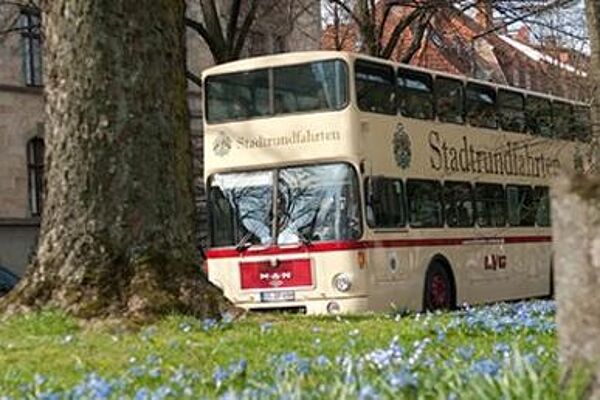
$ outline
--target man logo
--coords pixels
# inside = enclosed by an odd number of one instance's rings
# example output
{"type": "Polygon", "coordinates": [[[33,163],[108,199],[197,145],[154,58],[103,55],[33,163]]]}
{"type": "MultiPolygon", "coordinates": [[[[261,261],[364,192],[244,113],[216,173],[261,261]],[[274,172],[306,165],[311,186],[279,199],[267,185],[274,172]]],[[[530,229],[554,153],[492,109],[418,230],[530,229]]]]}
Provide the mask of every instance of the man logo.
{"type": "Polygon", "coordinates": [[[401,169],[407,169],[410,165],[412,153],[411,152],[411,144],[409,136],[406,131],[404,127],[401,123],[398,123],[395,130],[393,140],[392,147],[394,152],[394,156],[396,163],[401,169]]]}
{"type": "Polygon", "coordinates": [[[232,145],[232,139],[227,135],[223,132],[219,132],[213,143],[213,151],[217,156],[221,157],[226,155],[230,152],[232,145]]]}

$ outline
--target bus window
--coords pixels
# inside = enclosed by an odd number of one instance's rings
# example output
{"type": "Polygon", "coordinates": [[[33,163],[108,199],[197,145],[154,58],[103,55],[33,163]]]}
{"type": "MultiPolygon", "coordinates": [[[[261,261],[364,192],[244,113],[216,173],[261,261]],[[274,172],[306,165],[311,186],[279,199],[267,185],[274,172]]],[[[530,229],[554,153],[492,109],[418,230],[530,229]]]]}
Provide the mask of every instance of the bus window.
{"type": "Polygon", "coordinates": [[[439,120],[443,122],[457,123],[461,124],[464,123],[463,96],[463,85],[461,81],[454,79],[439,77],[435,81],[436,110],[439,120]]]}
{"type": "Polygon", "coordinates": [[[572,132],[572,123],[573,113],[572,106],[569,104],[564,102],[554,101],[552,104],[552,112],[553,120],[554,136],[560,139],[569,140],[574,140],[574,132],[572,132]]]}
{"type": "Polygon", "coordinates": [[[298,112],[325,110],[339,110],[346,104],[347,96],[346,90],[347,82],[347,73],[345,64],[339,59],[277,68],[273,68],[274,92],[274,115],[298,112]]]}
{"type": "Polygon", "coordinates": [[[573,106],[573,133],[576,138],[581,141],[585,142],[589,142],[591,138],[591,120],[590,111],[589,107],[583,106],[573,106]]]}
{"type": "Polygon", "coordinates": [[[433,119],[434,116],[432,79],[430,75],[425,73],[403,69],[399,69],[397,74],[398,94],[398,104],[400,113],[404,116],[413,118],[424,119],[433,119]]]}
{"type": "Polygon", "coordinates": [[[548,227],[551,225],[550,202],[549,191],[548,187],[536,186],[534,190],[535,194],[536,212],[535,220],[537,225],[543,227],[548,227]]]}
{"type": "Polygon", "coordinates": [[[483,85],[474,83],[468,83],[466,87],[466,114],[468,123],[473,126],[494,129],[498,127],[496,112],[496,94],[494,88],[483,85]]]}
{"type": "Polygon", "coordinates": [[[472,186],[467,182],[461,182],[445,181],[443,189],[443,200],[446,222],[449,227],[470,227],[474,225],[474,206],[472,186]]]}
{"type": "Polygon", "coordinates": [[[359,238],[362,232],[360,213],[360,202],[358,198],[358,183],[355,171],[348,163],[333,163],[335,164],[311,165],[282,168],[278,170],[276,214],[277,244],[287,244],[305,242],[337,240],[351,240],[359,238]]]}
{"type": "Polygon", "coordinates": [[[406,220],[404,202],[404,189],[402,180],[379,177],[368,178],[366,183],[367,191],[367,201],[365,202],[367,206],[367,219],[368,225],[372,228],[395,228],[405,226],[406,220]]]}
{"type": "Polygon", "coordinates": [[[499,184],[493,184],[477,183],[475,187],[477,224],[482,227],[490,227],[505,226],[506,222],[506,204],[503,187],[499,184]]]}
{"type": "Polygon", "coordinates": [[[512,185],[507,185],[506,189],[506,193],[508,209],[508,221],[510,226],[534,226],[536,217],[536,204],[534,200],[534,194],[533,190],[530,186],[512,185]]]}
{"type": "Polygon", "coordinates": [[[269,171],[259,172],[216,174],[210,180],[209,195],[211,211],[211,242],[213,246],[234,246],[242,241],[254,244],[266,244],[272,242],[272,223],[273,173],[269,171]]]}
{"type": "Polygon", "coordinates": [[[369,112],[393,115],[396,114],[394,77],[394,71],[392,67],[387,65],[359,60],[355,62],[355,83],[357,95],[358,106],[360,110],[369,112]]]}
{"type": "Polygon", "coordinates": [[[526,103],[526,112],[528,129],[532,134],[547,137],[552,137],[552,131],[551,116],[552,118],[551,104],[550,100],[535,96],[527,96],[526,103]]]}
{"type": "Polygon", "coordinates": [[[406,186],[410,226],[413,227],[443,227],[443,212],[441,186],[440,182],[431,180],[412,180],[408,179],[406,186]]]}
{"type": "Polygon", "coordinates": [[[499,89],[497,98],[498,106],[499,120],[501,129],[508,131],[519,132],[525,132],[525,104],[523,95],[519,93],[503,89],[499,89]]]}
{"type": "Polygon", "coordinates": [[[269,74],[267,69],[254,71],[228,74],[207,77],[205,84],[205,89],[207,100],[206,104],[207,122],[217,122],[231,120],[240,120],[269,115],[270,114],[269,95],[269,74]]]}

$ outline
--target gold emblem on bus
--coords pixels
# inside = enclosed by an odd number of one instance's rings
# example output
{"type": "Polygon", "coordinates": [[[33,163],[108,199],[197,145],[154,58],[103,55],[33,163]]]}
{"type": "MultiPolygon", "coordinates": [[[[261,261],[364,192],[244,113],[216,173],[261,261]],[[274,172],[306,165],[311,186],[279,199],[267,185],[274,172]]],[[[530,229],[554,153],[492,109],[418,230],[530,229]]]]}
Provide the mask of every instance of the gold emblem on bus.
{"type": "Polygon", "coordinates": [[[230,151],[232,146],[232,139],[227,135],[223,132],[219,132],[213,143],[213,152],[218,156],[223,156],[227,155],[230,151]]]}
{"type": "Polygon", "coordinates": [[[400,168],[405,169],[409,167],[410,165],[412,153],[411,150],[411,144],[409,136],[404,127],[402,123],[398,123],[395,130],[393,140],[393,146],[394,156],[396,163],[400,168]]]}

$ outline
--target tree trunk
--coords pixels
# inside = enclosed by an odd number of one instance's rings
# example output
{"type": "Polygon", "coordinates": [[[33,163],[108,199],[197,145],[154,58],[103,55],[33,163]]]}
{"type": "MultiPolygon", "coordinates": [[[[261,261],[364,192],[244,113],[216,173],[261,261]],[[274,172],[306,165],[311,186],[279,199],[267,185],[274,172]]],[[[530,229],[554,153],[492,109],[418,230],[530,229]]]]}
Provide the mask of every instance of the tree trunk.
{"type": "Polygon", "coordinates": [[[173,311],[201,315],[214,315],[229,305],[195,264],[194,225],[190,139],[186,92],[184,33],[184,0],[93,1],[85,0],[45,0],[42,6],[46,41],[45,45],[47,118],[46,139],[47,189],[37,256],[23,281],[3,302],[7,311],[56,306],[83,318],[122,316],[143,321],[173,311]]]}
{"type": "MultiPolygon", "coordinates": [[[[600,313],[598,289],[600,282],[600,177],[596,174],[584,176],[576,176],[565,178],[556,185],[553,201],[553,228],[555,256],[555,278],[556,286],[558,335],[560,348],[560,357],[567,377],[581,369],[588,369],[593,373],[587,393],[588,398],[600,398],[600,313]]],[[[592,82],[597,89],[600,81],[600,49],[599,34],[600,0],[587,0],[587,15],[592,53],[592,58],[589,70],[592,82]]],[[[593,101],[594,141],[597,146],[600,98],[597,90],[593,101]]]]}

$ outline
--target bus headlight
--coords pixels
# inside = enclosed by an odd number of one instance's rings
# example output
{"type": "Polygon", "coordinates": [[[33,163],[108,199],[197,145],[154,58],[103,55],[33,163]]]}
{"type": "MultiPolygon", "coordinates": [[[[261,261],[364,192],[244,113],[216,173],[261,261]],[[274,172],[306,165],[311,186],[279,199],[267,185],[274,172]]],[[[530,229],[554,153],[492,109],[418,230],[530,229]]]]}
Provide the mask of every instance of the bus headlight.
{"type": "Polygon", "coordinates": [[[341,292],[345,292],[349,291],[352,286],[352,283],[351,278],[348,274],[344,273],[340,273],[340,274],[335,275],[333,279],[332,284],[334,288],[341,292]]]}

